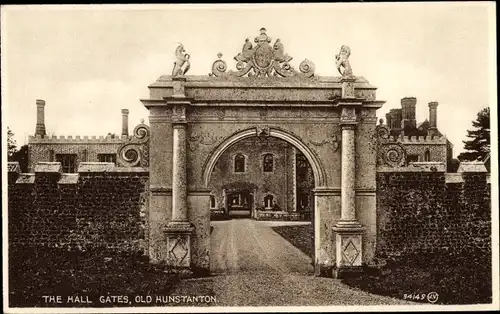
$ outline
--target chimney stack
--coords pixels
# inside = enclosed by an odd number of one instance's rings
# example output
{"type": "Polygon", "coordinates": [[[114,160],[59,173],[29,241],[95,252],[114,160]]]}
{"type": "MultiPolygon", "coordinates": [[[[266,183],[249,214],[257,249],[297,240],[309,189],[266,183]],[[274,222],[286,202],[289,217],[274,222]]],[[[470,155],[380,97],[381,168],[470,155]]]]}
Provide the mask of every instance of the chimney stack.
{"type": "Polygon", "coordinates": [[[128,118],[129,110],[127,109],[123,109],[121,110],[122,114],[122,135],[127,136],[129,135],[128,128],[128,118]]]}
{"type": "Polygon", "coordinates": [[[438,102],[429,102],[428,107],[429,105],[429,117],[430,127],[433,128],[437,128],[437,112],[438,102]]]}
{"type": "Polygon", "coordinates": [[[437,127],[437,112],[438,102],[429,102],[428,107],[429,105],[429,123],[428,136],[433,137],[437,135],[438,134],[437,127]]]}
{"type": "Polygon", "coordinates": [[[35,137],[36,135],[45,136],[46,134],[46,130],[44,120],[44,113],[45,101],[43,100],[38,99],[36,100],[37,112],[37,120],[36,124],[35,137]]]}
{"type": "Polygon", "coordinates": [[[416,127],[416,105],[417,99],[414,97],[406,97],[401,99],[402,116],[401,127],[401,128],[406,129],[415,129],[416,127]]]}

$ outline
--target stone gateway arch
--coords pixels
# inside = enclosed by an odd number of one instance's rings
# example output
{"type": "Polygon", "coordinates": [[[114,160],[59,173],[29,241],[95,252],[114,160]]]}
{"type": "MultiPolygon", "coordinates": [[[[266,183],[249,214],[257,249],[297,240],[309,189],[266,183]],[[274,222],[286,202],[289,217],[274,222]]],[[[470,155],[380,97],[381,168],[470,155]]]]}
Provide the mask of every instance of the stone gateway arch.
{"type": "Polygon", "coordinates": [[[376,88],[361,76],[353,76],[349,61],[350,48],[343,46],[335,61],[341,76],[321,77],[314,74],[314,64],[306,58],[296,71],[291,63],[292,58],[284,50],[284,44],[278,38],[273,42],[263,28],[253,42],[246,40],[241,51],[235,58],[237,62],[236,71],[229,70],[220,53],[213,65],[212,74],[205,76],[187,76],[190,57],[183,48],[176,52],[177,59],[172,76],[166,74],[149,86],[150,98],[141,100],[150,113],[150,151],[149,254],[152,262],[165,262],[173,268],[188,269],[210,269],[210,190],[208,186],[212,170],[218,159],[231,145],[250,137],[272,137],[288,142],[306,157],[314,173],[314,217],[315,237],[314,262],[316,275],[339,275],[357,268],[374,257],[376,240],[376,163],[377,159],[376,128],[376,111],[385,103],[376,99],[376,88]]]}

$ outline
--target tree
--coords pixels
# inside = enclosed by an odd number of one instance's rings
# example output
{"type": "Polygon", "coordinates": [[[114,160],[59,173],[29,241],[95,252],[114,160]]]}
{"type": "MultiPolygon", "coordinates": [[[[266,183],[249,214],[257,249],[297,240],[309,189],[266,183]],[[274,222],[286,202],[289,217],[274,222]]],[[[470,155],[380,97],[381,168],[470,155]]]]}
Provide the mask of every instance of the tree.
{"type": "Polygon", "coordinates": [[[26,144],[22,146],[21,145],[20,149],[13,153],[13,154],[10,159],[10,161],[15,161],[19,162],[21,172],[23,173],[27,173],[28,171],[28,145],[26,144]]]}
{"type": "Polygon", "coordinates": [[[11,158],[13,154],[17,151],[17,144],[14,138],[13,139],[14,134],[12,130],[8,127],[7,126],[7,131],[8,139],[7,137],[8,151],[8,160],[11,161],[11,158]]]}
{"type": "Polygon", "coordinates": [[[460,161],[483,161],[490,153],[490,108],[486,107],[479,111],[477,115],[477,119],[472,122],[473,130],[467,130],[467,136],[470,140],[463,141],[466,152],[463,152],[457,156],[460,161]]]}

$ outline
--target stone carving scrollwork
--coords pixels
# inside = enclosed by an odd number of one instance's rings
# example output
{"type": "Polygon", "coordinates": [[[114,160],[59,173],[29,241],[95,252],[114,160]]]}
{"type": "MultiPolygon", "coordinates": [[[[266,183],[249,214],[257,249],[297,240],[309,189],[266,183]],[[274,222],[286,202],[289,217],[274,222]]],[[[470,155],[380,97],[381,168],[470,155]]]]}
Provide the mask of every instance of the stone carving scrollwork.
{"type": "Polygon", "coordinates": [[[403,145],[395,140],[392,139],[390,135],[390,130],[387,125],[383,124],[383,119],[380,119],[380,124],[376,126],[375,131],[373,142],[374,140],[376,142],[377,156],[377,165],[381,166],[400,167],[405,165],[406,155],[406,151],[403,145]]]}
{"type": "Polygon", "coordinates": [[[380,147],[379,156],[379,164],[387,165],[393,167],[397,167],[404,166],[406,157],[406,152],[403,146],[399,143],[390,143],[392,144],[387,144],[380,147]]]}
{"type": "Polygon", "coordinates": [[[127,142],[123,143],[118,150],[118,165],[126,167],[133,167],[137,166],[144,167],[149,167],[149,146],[150,128],[141,121],[141,123],[135,127],[133,132],[133,136],[129,138],[127,142]]]}
{"type": "Polygon", "coordinates": [[[376,126],[376,137],[381,140],[388,140],[390,136],[390,130],[388,126],[384,124],[383,123],[383,119],[380,119],[380,124],[376,126]]]}
{"type": "Polygon", "coordinates": [[[225,72],[227,69],[227,63],[221,59],[223,55],[221,54],[223,53],[218,53],[217,58],[218,56],[218,60],[215,61],[212,66],[212,73],[209,74],[209,76],[213,76],[220,77],[225,75],[226,74],[225,72]]]}
{"type": "Polygon", "coordinates": [[[255,47],[247,37],[241,51],[238,55],[233,58],[237,61],[236,67],[237,71],[232,71],[226,72],[227,68],[226,62],[221,59],[222,55],[220,52],[218,55],[218,59],[213,63],[211,76],[218,77],[242,77],[246,75],[250,77],[269,77],[273,76],[286,77],[302,77],[309,78],[314,76],[315,67],[313,63],[306,59],[299,65],[299,71],[297,71],[288,63],[293,59],[289,55],[285,53],[283,44],[280,39],[276,40],[272,47],[270,44],[272,40],[266,33],[266,29],[261,27],[260,35],[254,39],[255,47]]]}
{"type": "Polygon", "coordinates": [[[199,146],[200,145],[206,145],[208,146],[213,145],[222,137],[218,137],[210,134],[206,134],[195,132],[193,132],[188,138],[188,147],[190,151],[196,151],[196,150],[199,146]]]}
{"type": "Polygon", "coordinates": [[[311,140],[311,143],[314,145],[318,146],[322,146],[326,144],[329,144],[333,146],[334,153],[340,146],[341,142],[336,134],[332,134],[331,136],[321,141],[317,141],[311,140]]]}

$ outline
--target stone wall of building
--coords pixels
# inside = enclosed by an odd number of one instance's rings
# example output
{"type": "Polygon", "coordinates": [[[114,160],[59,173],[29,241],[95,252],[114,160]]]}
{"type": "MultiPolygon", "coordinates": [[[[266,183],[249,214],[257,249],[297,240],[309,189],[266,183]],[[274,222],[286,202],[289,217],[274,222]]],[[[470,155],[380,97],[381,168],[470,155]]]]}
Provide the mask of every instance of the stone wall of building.
{"type": "Polygon", "coordinates": [[[74,249],[101,249],[113,251],[148,254],[148,227],[149,175],[146,168],[116,168],[111,164],[80,164],[78,174],[62,174],[60,163],[38,163],[32,174],[20,174],[14,165],[9,169],[8,180],[8,214],[9,244],[14,245],[36,245],[74,249]]]}
{"type": "Polygon", "coordinates": [[[222,154],[213,170],[210,181],[209,187],[216,198],[217,208],[224,208],[223,186],[236,182],[249,183],[253,184],[257,186],[254,197],[255,201],[254,208],[259,207],[264,207],[264,197],[269,194],[273,195],[279,207],[284,211],[295,211],[293,199],[294,199],[295,189],[292,178],[294,174],[294,165],[293,160],[290,155],[294,154],[293,147],[284,141],[270,137],[264,140],[260,140],[256,137],[240,141],[231,147],[222,154]],[[234,156],[239,153],[245,155],[245,173],[234,173],[234,156]],[[263,159],[265,154],[272,154],[274,158],[273,168],[273,172],[263,172],[263,159]]]}
{"type": "Polygon", "coordinates": [[[49,137],[31,136],[28,145],[29,162],[28,166],[30,172],[33,172],[35,165],[39,162],[49,162],[56,161],[56,154],[76,154],[76,164],[83,162],[99,162],[98,154],[117,154],[119,147],[129,139],[128,135],[124,137],[117,136],[113,137],[109,136],[97,138],[81,137],[49,137]]]}
{"type": "Polygon", "coordinates": [[[436,137],[432,138],[423,136],[415,136],[411,137],[405,136],[399,138],[399,142],[403,145],[406,151],[407,157],[412,156],[417,157],[419,162],[447,162],[448,158],[448,140],[444,137],[436,137]]]}
{"type": "Polygon", "coordinates": [[[458,173],[444,173],[444,167],[434,168],[419,167],[421,169],[393,169],[393,171],[379,171],[377,175],[377,225],[378,232],[376,252],[378,256],[397,256],[413,254],[440,253],[447,252],[455,254],[465,251],[491,253],[491,208],[490,187],[488,174],[482,169],[474,169],[470,172],[465,169],[458,173]]]}

